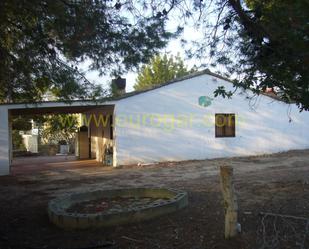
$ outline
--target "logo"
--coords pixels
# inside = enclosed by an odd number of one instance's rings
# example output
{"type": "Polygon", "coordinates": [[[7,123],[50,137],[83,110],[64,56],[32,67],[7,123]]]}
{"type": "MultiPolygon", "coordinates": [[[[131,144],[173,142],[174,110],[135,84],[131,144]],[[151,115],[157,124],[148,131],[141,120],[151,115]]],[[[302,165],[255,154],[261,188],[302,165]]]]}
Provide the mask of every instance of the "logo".
{"type": "Polygon", "coordinates": [[[211,105],[213,98],[211,98],[207,96],[200,96],[198,100],[199,105],[203,107],[207,107],[211,105]]]}

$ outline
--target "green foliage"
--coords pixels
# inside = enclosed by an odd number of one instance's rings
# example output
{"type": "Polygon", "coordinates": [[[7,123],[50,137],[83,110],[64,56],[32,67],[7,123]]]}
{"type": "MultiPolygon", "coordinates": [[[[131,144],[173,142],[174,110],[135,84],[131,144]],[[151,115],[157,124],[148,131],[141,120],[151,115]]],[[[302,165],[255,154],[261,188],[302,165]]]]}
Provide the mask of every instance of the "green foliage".
{"type": "Polygon", "coordinates": [[[112,97],[116,97],[120,96],[119,91],[116,85],[111,82],[110,81],[109,88],[109,96],[112,97]]]}
{"type": "Polygon", "coordinates": [[[13,150],[20,150],[24,151],[26,150],[25,145],[24,145],[22,136],[20,135],[18,130],[13,130],[12,133],[12,142],[13,150]]]}
{"type": "Polygon", "coordinates": [[[33,120],[37,126],[39,130],[39,134],[41,138],[45,143],[52,144],[62,144],[67,143],[72,144],[75,138],[75,135],[78,129],[79,125],[79,120],[77,114],[60,114],[51,116],[41,115],[37,115],[18,117],[13,118],[12,123],[12,131],[13,145],[14,149],[23,150],[24,146],[22,137],[19,133],[19,131],[30,131],[32,128],[32,124],[31,120],[33,120]]]}
{"type": "Polygon", "coordinates": [[[167,82],[176,78],[184,76],[194,71],[196,69],[188,70],[180,56],[172,56],[168,57],[165,53],[163,56],[157,55],[152,58],[149,64],[142,66],[142,67],[138,74],[136,84],[135,82],[134,89],[137,90],[141,90],[150,88],[155,85],[158,85],[167,82]]]}
{"type": "Polygon", "coordinates": [[[29,117],[15,117],[14,119],[13,117],[12,124],[12,128],[13,130],[22,131],[28,131],[32,129],[32,125],[31,121],[29,117]]]}
{"type": "Polygon", "coordinates": [[[172,34],[165,30],[165,19],[155,16],[141,16],[136,14],[135,6],[128,2],[124,3],[120,1],[86,1],[64,0],[43,1],[39,0],[1,0],[0,5],[0,102],[25,102],[41,100],[48,89],[60,99],[69,100],[80,98],[98,98],[105,93],[100,86],[89,82],[77,67],[79,63],[85,61],[90,62],[90,70],[98,70],[103,74],[127,70],[141,63],[145,62],[155,53],[166,45],[172,34]]]}
{"type": "MultiPolygon", "coordinates": [[[[297,0],[293,1],[283,0],[215,0],[179,1],[169,0],[162,6],[158,3],[155,10],[159,14],[168,12],[167,16],[174,19],[178,17],[178,21],[184,28],[189,22],[194,23],[198,33],[203,34],[203,39],[196,39],[192,37],[185,37],[182,42],[188,56],[200,60],[205,66],[218,68],[220,74],[239,80],[234,82],[236,87],[249,88],[258,94],[268,87],[274,87],[283,99],[295,102],[301,110],[309,110],[309,30],[309,0],[297,0]]],[[[220,88],[217,93],[225,93],[220,88]]]]}
{"type": "Polygon", "coordinates": [[[224,98],[231,98],[233,94],[231,91],[226,91],[225,87],[223,86],[219,86],[214,92],[214,96],[216,97],[220,95],[224,98]]]}
{"type": "MultiPolygon", "coordinates": [[[[308,55],[309,47],[309,41],[308,37],[309,31],[309,2],[306,0],[296,0],[292,2],[287,0],[248,0],[244,1],[234,0],[229,0],[219,1],[213,1],[212,8],[216,14],[214,21],[209,20],[206,15],[207,9],[205,4],[200,5],[201,16],[199,26],[205,35],[204,39],[201,43],[195,42],[194,52],[190,51],[189,55],[196,57],[201,58],[205,55],[205,48],[210,48],[210,54],[213,63],[211,65],[225,70],[228,77],[233,76],[237,76],[238,80],[235,84],[235,86],[253,90],[257,94],[269,87],[275,88],[283,99],[294,102],[299,106],[300,110],[304,109],[309,110],[309,59],[308,55]]],[[[216,92],[220,94],[223,93],[222,89],[216,92]]]]}
{"type": "Polygon", "coordinates": [[[69,144],[72,144],[75,138],[76,133],[78,130],[79,124],[79,120],[77,115],[73,114],[57,114],[59,115],[54,115],[46,117],[44,124],[41,128],[40,131],[40,135],[43,140],[47,143],[52,144],[58,144],[61,140],[61,142],[65,141],[69,144]]]}
{"type": "Polygon", "coordinates": [[[238,65],[242,65],[240,73],[244,71],[245,75],[242,84],[251,86],[257,85],[256,90],[265,90],[266,87],[275,87],[281,92],[283,99],[295,101],[301,109],[309,109],[309,59],[308,55],[309,47],[309,41],[308,37],[309,31],[309,2],[304,0],[295,0],[292,5],[291,2],[286,0],[274,1],[276,0],[266,1],[248,0],[247,4],[252,12],[246,14],[252,24],[248,24],[243,20],[241,21],[242,27],[239,31],[241,39],[238,46],[239,51],[243,54],[243,58],[239,61],[238,65]]]}
{"type": "MultiPolygon", "coordinates": [[[[292,2],[287,0],[216,0],[212,1],[172,0],[140,0],[78,1],[70,0],[40,1],[1,0],[0,5],[0,102],[41,100],[47,89],[61,99],[90,98],[96,99],[106,92],[96,85],[88,81],[76,66],[81,62],[90,61],[90,69],[98,70],[103,74],[110,72],[116,76],[142,63],[147,63],[151,57],[165,47],[169,39],[178,34],[191,20],[205,38],[196,40],[192,37],[185,37],[192,40],[192,48],[183,40],[188,55],[217,68],[227,76],[237,76],[238,80],[234,86],[251,89],[258,94],[267,87],[273,87],[279,91],[285,100],[296,102],[300,109],[309,110],[309,61],[308,57],[309,45],[309,4],[308,0],[296,0],[292,2]],[[174,35],[166,30],[166,21],[178,19],[179,26],[174,35]]],[[[179,64],[179,73],[169,73],[177,69],[167,69],[170,64],[169,59],[156,59],[154,68],[148,65],[143,67],[135,86],[137,90],[147,88],[153,84],[159,84],[182,75],[186,69],[183,64],[179,64]]],[[[218,89],[217,94],[224,94],[224,89],[218,89]]]]}

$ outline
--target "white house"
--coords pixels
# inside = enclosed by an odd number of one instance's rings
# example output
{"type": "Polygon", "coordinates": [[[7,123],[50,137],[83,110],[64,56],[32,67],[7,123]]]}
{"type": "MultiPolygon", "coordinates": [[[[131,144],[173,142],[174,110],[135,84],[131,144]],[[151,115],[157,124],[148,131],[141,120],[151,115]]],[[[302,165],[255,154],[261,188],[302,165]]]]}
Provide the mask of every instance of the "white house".
{"type": "Polygon", "coordinates": [[[309,112],[300,112],[296,105],[284,103],[277,98],[262,94],[256,97],[249,91],[245,92],[240,89],[235,92],[232,98],[214,97],[214,91],[220,86],[224,86],[226,90],[234,90],[233,85],[227,80],[208,71],[202,71],[145,91],[125,94],[117,99],[108,99],[103,102],[81,101],[75,101],[70,103],[56,102],[47,102],[32,104],[16,104],[0,105],[0,175],[9,174],[11,158],[10,125],[9,118],[13,115],[21,115],[25,113],[84,113],[87,121],[93,115],[92,121],[88,123],[89,129],[88,135],[91,140],[91,155],[99,161],[103,160],[104,154],[103,147],[107,145],[112,146],[114,166],[140,163],[149,163],[163,161],[174,161],[264,154],[296,149],[304,149],[309,148],[309,112]],[[101,113],[103,117],[101,125],[98,121],[101,113]],[[104,118],[108,116],[110,117],[108,122],[104,118]]]}

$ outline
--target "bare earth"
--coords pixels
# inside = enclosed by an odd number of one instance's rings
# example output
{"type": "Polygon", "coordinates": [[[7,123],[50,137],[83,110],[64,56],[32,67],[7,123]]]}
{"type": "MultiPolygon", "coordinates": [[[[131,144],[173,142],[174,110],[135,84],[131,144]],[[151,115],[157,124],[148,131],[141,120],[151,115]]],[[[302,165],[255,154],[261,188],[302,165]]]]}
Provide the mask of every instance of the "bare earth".
{"type": "Polygon", "coordinates": [[[86,166],[77,166],[72,162],[59,162],[53,168],[45,167],[35,173],[25,170],[12,176],[0,177],[0,248],[90,248],[106,241],[111,241],[115,244],[113,248],[182,248],[186,249],[213,248],[251,248],[256,248],[256,231],[260,221],[259,212],[268,212],[300,216],[309,218],[309,150],[302,150],[262,156],[170,163],[142,166],[129,166],[118,169],[103,167],[98,167],[96,163],[91,162],[86,166]],[[186,190],[189,195],[189,207],[172,215],[164,216],[158,219],[137,224],[86,231],[64,231],[55,227],[49,223],[46,210],[48,201],[62,194],[80,191],[102,189],[139,187],[168,187],[186,190]],[[242,228],[242,233],[238,238],[231,240],[223,240],[224,222],[224,215],[217,167],[224,164],[234,166],[235,186],[238,195],[239,209],[239,218],[242,228]]]}

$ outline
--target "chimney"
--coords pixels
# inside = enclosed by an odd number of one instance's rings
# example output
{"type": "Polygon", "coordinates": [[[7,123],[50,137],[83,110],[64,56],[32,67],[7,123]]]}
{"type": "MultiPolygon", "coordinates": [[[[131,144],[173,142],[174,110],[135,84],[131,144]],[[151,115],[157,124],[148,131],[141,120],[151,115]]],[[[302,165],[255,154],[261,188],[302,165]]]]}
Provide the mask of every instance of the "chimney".
{"type": "Polygon", "coordinates": [[[273,87],[266,87],[265,91],[264,91],[266,94],[276,96],[277,94],[273,87]]]}
{"type": "Polygon", "coordinates": [[[113,95],[119,95],[117,96],[124,94],[125,94],[126,90],[125,92],[126,84],[126,79],[119,76],[120,77],[116,77],[118,78],[112,80],[112,84],[114,91],[113,95]]]}

